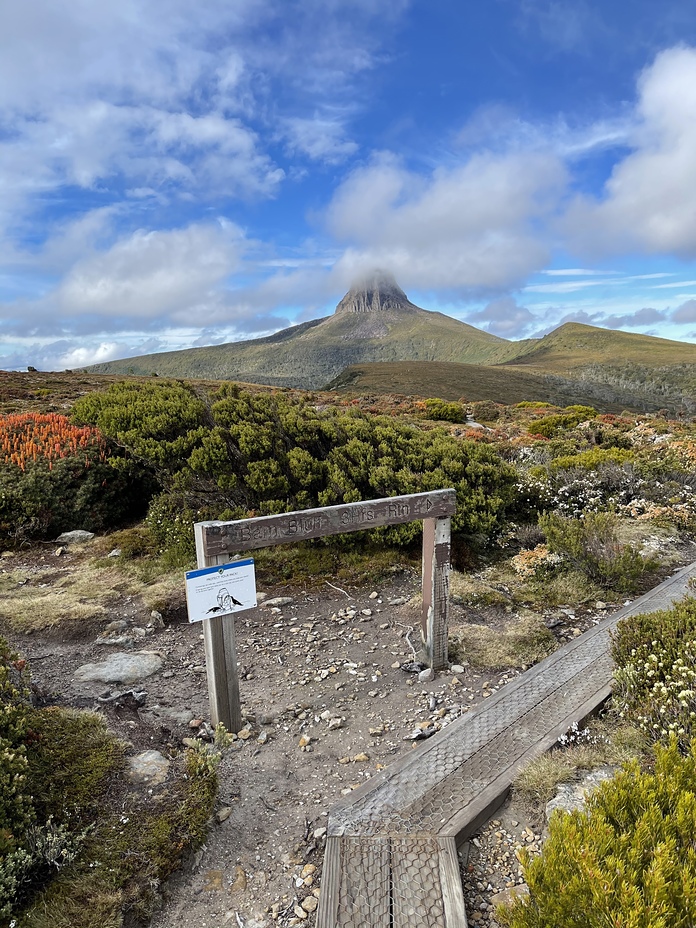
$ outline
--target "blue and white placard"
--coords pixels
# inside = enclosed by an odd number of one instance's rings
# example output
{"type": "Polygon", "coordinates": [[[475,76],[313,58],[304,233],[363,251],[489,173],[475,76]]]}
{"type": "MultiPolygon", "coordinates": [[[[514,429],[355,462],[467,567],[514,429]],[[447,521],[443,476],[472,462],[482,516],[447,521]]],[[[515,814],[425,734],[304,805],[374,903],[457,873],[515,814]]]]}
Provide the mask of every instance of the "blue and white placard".
{"type": "Polygon", "coordinates": [[[188,615],[190,623],[213,618],[217,616],[245,611],[257,607],[254,559],[245,559],[214,567],[200,569],[186,572],[186,592],[188,615]]]}

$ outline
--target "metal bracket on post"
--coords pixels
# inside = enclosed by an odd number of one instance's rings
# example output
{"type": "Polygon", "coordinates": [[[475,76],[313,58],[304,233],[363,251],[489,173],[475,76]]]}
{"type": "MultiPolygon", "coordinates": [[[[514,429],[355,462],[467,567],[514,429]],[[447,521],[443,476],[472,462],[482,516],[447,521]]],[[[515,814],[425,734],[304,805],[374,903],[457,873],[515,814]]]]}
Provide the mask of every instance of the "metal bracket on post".
{"type": "Polygon", "coordinates": [[[451,518],[423,519],[423,549],[422,572],[423,599],[421,631],[428,662],[435,671],[448,667],[449,576],[450,561],[451,518]]]}
{"type": "MultiPolygon", "coordinates": [[[[229,732],[238,732],[242,727],[241,711],[235,640],[234,615],[212,617],[203,621],[204,640],[211,721],[214,727],[221,722],[229,732]]],[[[204,544],[203,525],[197,522],[194,526],[198,568],[205,568],[228,562],[228,558],[215,556],[206,556],[204,544]]]]}

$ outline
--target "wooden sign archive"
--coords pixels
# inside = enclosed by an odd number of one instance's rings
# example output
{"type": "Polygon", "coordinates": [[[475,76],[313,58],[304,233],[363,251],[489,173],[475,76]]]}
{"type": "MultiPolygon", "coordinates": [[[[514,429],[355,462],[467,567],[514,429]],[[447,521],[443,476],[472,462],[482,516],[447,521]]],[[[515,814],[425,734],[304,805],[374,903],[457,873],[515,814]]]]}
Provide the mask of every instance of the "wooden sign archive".
{"type": "MultiPolygon", "coordinates": [[[[433,669],[442,669],[447,663],[451,518],[457,505],[455,489],[440,490],[228,522],[201,522],[194,525],[198,569],[226,564],[235,554],[257,548],[419,520],[423,521],[423,598],[421,633],[426,660],[433,669]]],[[[203,620],[207,674],[212,723],[222,722],[229,731],[238,732],[242,726],[235,644],[234,614],[203,620]]]]}

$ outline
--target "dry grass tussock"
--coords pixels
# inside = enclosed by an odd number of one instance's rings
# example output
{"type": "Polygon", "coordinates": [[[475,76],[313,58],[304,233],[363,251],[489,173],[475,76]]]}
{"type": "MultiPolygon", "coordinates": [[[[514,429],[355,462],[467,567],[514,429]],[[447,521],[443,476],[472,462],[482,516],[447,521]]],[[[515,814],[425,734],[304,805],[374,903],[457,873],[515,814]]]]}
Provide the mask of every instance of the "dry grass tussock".
{"type": "Polygon", "coordinates": [[[482,669],[499,669],[515,667],[526,667],[536,663],[556,649],[556,640],[540,617],[531,613],[524,613],[511,618],[510,622],[503,630],[497,630],[487,626],[472,624],[458,626],[452,630],[450,641],[450,660],[467,661],[474,667],[482,669]]]}
{"type": "Polygon", "coordinates": [[[144,610],[165,611],[168,603],[183,594],[183,578],[180,570],[142,580],[132,571],[125,571],[117,566],[104,566],[103,561],[81,561],[68,568],[34,568],[30,570],[16,569],[0,575],[0,617],[15,631],[37,631],[105,619],[110,616],[110,608],[124,597],[141,597],[144,610]]]}

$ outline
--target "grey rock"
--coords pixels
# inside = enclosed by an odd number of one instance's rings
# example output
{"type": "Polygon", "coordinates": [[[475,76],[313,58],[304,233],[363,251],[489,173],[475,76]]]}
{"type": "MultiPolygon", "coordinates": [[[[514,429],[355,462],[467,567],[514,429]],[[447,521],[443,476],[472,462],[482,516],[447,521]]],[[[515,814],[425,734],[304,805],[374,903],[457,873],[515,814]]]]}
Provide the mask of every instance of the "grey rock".
{"type": "Polygon", "coordinates": [[[155,628],[164,628],[164,622],[162,614],[156,610],[152,610],[150,614],[151,620],[152,618],[152,623],[155,628]]]}
{"type": "Polygon", "coordinates": [[[65,545],[83,543],[92,540],[95,536],[95,534],[84,530],[75,530],[63,533],[56,539],[56,543],[65,545]]]}
{"type": "Polygon", "coordinates": [[[98,663],[89,663],[77,668],[74,674],[75,678],[80,681],[90,681],[131,684],[143,679],[159,671],[163,665],[163,660],[157,653],[146,651],[131,653],[118,652],[109,656],[106,660],[98,663]]]}
{"type": "Polygon", "coordinates": [[[269,599],[265,599],[263,603],[264,607],[272,608],[275,607],[281,607],[292,604],[295,600],[291,597],[274,597],[269,599]]]}
{"type": "Polygon", "coordinates": [[[495,894],[490,897],[490,903],[492,906],[503,905],[509,905],[519,898],[528,895],[529,891],[527,884],[518,884],[495,894]]]}
{"type": "Polygon", "coordinates": [[[127,777],[133,782],[146,784],[150,786],[158,785],[164,782],[168,774],[170,763],[159,751],[149,750],[128,759],[127,777]]]}
{"type": "Polygon", "coordinates": [[[435,678],[435,671],[431,668],[427,668],[418,673],[418,678],[419,682],[424,683],[432,682],[435,678]]]}
{"type": "Polygon", "coordinates": [[[546,819],[549,820],[553,812],[559,809],[567,812],[584,807],[587,798],[600,784],[612,778],[619,769],[614,766],[605,766],[586,774],[578,783],[562,784],[558,787],[557,795],[546,804],[546,819]]]}
{"type": "Polygon", "coordinates": [[[403,596],[399,597],[393,598],[388,601],[388,606],[397,606],[406,604],[409,600],[408,597],[403,596]]]}
{"type": "Polygon", "coordinates": [[[119,557],[122,553],[122,549],[117,547],[113,549],[108,553],[107,557],[112,558],[119,557]]]}
{"type": "Polygon", "coordinates": [[[102,696],[98,697],[98,702],[102,704],[110,704],[113,706],[125,707],[136,710],[145,705],[148,693],[144,691],[129,690],[124,692],[115,691],[107,696],[102,696]]]}
{"type": "Polygon", "coordinates": [[[419,673],[427,669],[428,669],[424,663],[420,661],[408,661],[401,664],[400,668],[403,672],[410,673],[419,673]]]}
{"type": "Polygon", "coordinates": [[[404,741],[409,741],[424,740],[432,736],[437,730],[434,726],[426,728],[414,728],[408,735],[403,738],[404,741]]]}
{"type": "Polygon", "coordinates": [[[455,674],[465,673],[465,667],[460,664],[452,664],[450,667],[450,671],[455,674]]]}

